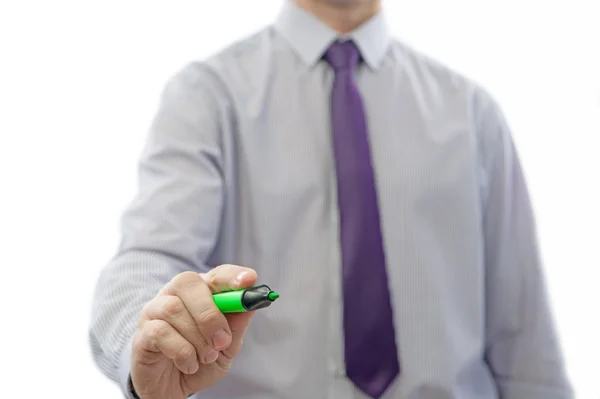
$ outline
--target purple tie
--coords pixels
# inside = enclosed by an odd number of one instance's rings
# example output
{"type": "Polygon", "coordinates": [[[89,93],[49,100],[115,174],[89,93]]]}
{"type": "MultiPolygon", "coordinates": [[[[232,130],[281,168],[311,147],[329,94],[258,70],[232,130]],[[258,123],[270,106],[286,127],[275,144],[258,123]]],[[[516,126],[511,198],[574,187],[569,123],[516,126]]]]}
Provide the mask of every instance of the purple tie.
{"type": "Polygon", "coordinates": [[[335,43],[326,51],[325,58],[335,72],[331,101],[333,143],[337,176],[338,196],[341,230],[340,234],[344,306],[343,316],[346,372],[347,376],[363,392],[374,398],[380,397],[391,384],[399,373],[393,318],[380,225],[380,219],[365,118],[361,98],[353,76],[360,57],[358,49],[352,41],[335,43]]]}

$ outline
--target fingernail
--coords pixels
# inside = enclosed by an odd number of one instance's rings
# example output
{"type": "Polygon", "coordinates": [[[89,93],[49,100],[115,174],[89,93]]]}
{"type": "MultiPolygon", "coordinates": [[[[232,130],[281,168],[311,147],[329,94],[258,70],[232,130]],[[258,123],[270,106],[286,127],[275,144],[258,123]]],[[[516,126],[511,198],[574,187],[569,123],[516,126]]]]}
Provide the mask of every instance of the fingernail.
{"type": "Polygon", "coordinates": [[[213,349],[211,349],[205,357],[204,359],[204,363],[207,364],[214,363],[212,362],[216,361],[219,355],[219,352],[213,349]]]}
{"type": "Polygon", "coordinates": [[[188,367],[188,374],[193,374],[197,372],[199,368],[199,364],[197,360],[195,358],[190,364],[188,367]]]}
{"type": "Polygon", "coordinates": [[[214,334],[213,339],[213,344],[215,348],[215,349],[219,350],[223,349],[227,346],[228,346],[231,340],[231,336],[223,329],[220,329],[214,334]]]}
{"type": "Polygon", "coordinates": [[[247,274],[249,273],[246,271],[242,271],[244,272],[239,273],[237,277],[237,281],[238,283],[242,281],[243,277],[247,274]]]}

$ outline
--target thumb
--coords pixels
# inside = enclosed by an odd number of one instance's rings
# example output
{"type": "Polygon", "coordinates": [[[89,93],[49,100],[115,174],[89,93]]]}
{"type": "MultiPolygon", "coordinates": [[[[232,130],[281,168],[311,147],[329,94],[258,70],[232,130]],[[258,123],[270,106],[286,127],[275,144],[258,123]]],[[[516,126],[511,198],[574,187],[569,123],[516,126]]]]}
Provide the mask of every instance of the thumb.
{"type": "Polygon", "coordinates": [[[209,287],[212,293],[217,293],[226,291],[235,290],[252,287],[256,284],[257,279],[257,275],[256,271],[250,268],[246,267],[228,264],[215,267],[206,273],[200,273],[200,275],[209,287]]]}

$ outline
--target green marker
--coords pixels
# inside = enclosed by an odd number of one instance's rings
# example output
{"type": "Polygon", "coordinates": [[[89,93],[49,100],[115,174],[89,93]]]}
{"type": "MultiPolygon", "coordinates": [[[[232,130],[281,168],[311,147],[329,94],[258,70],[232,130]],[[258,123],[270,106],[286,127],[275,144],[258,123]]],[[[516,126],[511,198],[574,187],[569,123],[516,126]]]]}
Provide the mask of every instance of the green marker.
{"type": "Polygon", "coordinates": [[[235,313],[251,311],[267,307],[279,297],[279,294],[273,291],[266,285],[260,285],[255,287],[232,291],[229,291],[213,294],[213,298],[215,303],[222,313],[235,313]]]}

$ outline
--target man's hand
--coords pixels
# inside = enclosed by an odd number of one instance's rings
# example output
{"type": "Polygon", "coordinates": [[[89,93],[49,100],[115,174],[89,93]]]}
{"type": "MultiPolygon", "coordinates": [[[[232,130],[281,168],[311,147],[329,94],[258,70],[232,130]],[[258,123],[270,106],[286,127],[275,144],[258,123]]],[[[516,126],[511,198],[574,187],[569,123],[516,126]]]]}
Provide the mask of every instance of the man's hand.
{"type": "Polygon", "coordinates": [[[134,337],[131,361],[131,376],[133,385],[138,395],[143,399],[184,399],[190,395],[214,384],[225,376],[242,345],[242,338],[253,313],[239,313],[223,315],[216,306],[212,297],[213,293],[250,287],[256,284],[257,277],[256,272],[248,268],[231,265],[222,265],[205,274],[186,272],[179,274],[164,287],[145,307],[140,318],[137,331],[134,337]]]}

